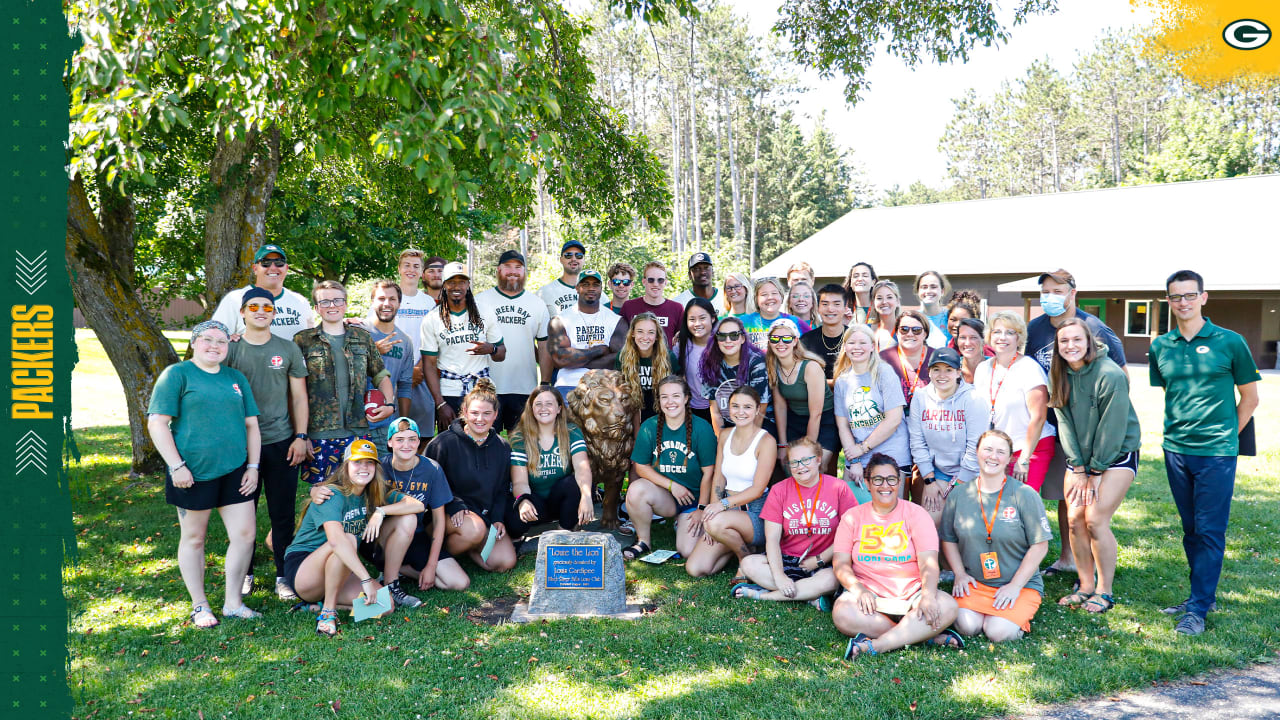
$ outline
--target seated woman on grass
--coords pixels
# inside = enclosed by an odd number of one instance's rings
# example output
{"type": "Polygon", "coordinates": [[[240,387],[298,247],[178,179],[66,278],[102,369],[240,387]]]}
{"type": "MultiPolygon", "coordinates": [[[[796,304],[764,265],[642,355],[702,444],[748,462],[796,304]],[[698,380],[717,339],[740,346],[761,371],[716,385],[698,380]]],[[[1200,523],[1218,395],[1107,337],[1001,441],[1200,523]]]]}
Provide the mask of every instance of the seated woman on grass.
{"type": "Polygon", "coordinates": [[[324,483],[333,493],[320,504],[308,503],[304,508],[297,524],[298,529],[285,554],[285,578],[303,601],[321,601],[319,608],[308,602],[299,605],[320,611],[315,632],[331,637],[337,634],[337,608],[349,606],[362,591],[370,604],[382,586],[365,567],[358,554],[359,542],[386,544],[388,538],[407,529],[411,534],[416,524],[415,515],[424,511],[424,503],[389,487],[383,474],[375,446],[367,440],[357,439],[347,447],[343,464],[324,483]]]}
{"type": "Polygon", "coordinates": [[[672,374],[657,382],[658,403],[661,413],[642,424],[631,456],[632,466],[631,480],[626,495],[626,508],[636,530],[636,543],[621,551],[627,560],[635,559],[651,551],[651,527],[653,516],[676,517],[676,550],[689,558],[702,535],[703,512],[710,495],[712,475],[716,459],[716,437],[708,423],[690,412],[690,391],[684,378],[672,374]]]}
{"type": "Polygon", "coordinates": [[[1038,567],[1047,552],[1052,533],[1040,496],[1034,489],[1007,474],[1013,443],[1005,432],[992,429],[981,434],[977,451],[979,474],[975,481],[959,485],[947,497],[939,533],[945,558],[955,574],[952,594],[960,608],[954,626],[963,636],[984,633],[993,643],[1021,639],[1041,603],[1044,585],[1038,567]]]}
{"type": "Polygon", "coordinates": [[[731,591],[733,597],[777,601],[806,601],[823,611],[832,609],[828,596],[838,588],[835,574],[831,569],[835,531],[844,513],[858,504],[853,493],[843,481],[820,472],[821,447],[813,440],[803,437],[788,445],[789,465],[793,476],[772,486],[761,514],[765,522],[765,553],[748,556],[741,561],[742,569],[751,582],[736,584],[731,591]]]}
{"type": "Polygon", "coordinates": [[[530,394],[516,429],[510,436],[511,444],[510,473],[514,502],[507,519],[509,533],[514,538],[522,538],[535,523],[558,521],[561,529],[571,531],[594,520],[594,506],[592,500],[592,476],[582,430],[575,424],[569,423],[564,399],[551,385],[541,385],[530,394]]]}
{"type": "Polygon", "coordinates": [[[775,438],[759,426],[764,417],[764,408],[756,391],[746,385],[734,390],[729,399],[729,410],[735,426],[721,433],[712,484],[712,497],[703,515],[704,543],[699,544],[686,564],[686,572],[695,577],[710,575],[720,571],[726,564],[731,555],[737,558],[739,569],[734,581],[745,580],[740,566],[743,558],[758,551],[764,540],[764,523],[761,516],[777,452],[775,438]]]}
{"type": "Polygon", "coordinates": [[[831,615],[837,629],[850,637],[845,656],[847,660],[862,654],[874,655],[924,641],[944,647],[964,648],[961,636],[948,628],[957,616],[957,604],[948,594],[938,591],[938,538],[933,521],[923,507],[899,497],[898,487],[904,479],[894,458],[876,452],[868,462],[866,480],[871,489],[872,501],[858,506],[843,516],[833,545],[835,575],[845,591],[837,600],[831,615]]]}

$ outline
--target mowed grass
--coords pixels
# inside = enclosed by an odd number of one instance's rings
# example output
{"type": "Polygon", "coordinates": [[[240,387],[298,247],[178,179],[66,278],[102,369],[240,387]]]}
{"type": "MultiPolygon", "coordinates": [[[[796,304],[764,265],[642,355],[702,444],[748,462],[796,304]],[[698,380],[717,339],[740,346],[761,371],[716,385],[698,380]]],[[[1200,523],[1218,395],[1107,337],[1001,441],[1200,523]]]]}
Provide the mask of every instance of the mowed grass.
{"type": "MultiPolygon", "coordinates": [[[[825,615],[809,607],[729,600],[727,575],[694,581],[677,564],[628,566],[629,593],[657,604],[657,611],[637,621],[581,620],[491,627],[471,620],[487,599],[527,594],[532,581],[533,555],[525,556],[514,571],[499,577],[472,570],[473,585],[467,593],[426,592],[422,608],[355,625],[343,614],[342,635],[332,640],[315,636],[313,616],[285,614],[286,604],[260,590],[247,602],[267,615],[259,621],[226,620],[214,630],[199,630],[184,622],[190,605],[176,567],[177,516],[164,502],[160,478],[129,478],[126,427],[100,426],[76,431],[82,461],[69,467],[79,555],[63,576],[71,611],[69,679],[79,717],[326,717],[465,718],[978,717],[1017,711],[1033,704],[1115,692],[1214,668],[1272,660],[1280,646],[1280,521],[1273,511],[1280,499],[1274,432],[1259,432],[1267,452],[1241,462],[1218,612],[1209,617],[1209,632],[1198,638],[1180,638],[1157,609],[1186,595],[1186,570],[1177,515],[1168,495],[1159,449],[1160,395],[1145,389],[1145,374],[1135,373],[1134,395],[1145,426],[1142,472],[1114,521],[1120,545],[1116,608],[1102,617],[1061,609],[1054,602],[1069,590],[1071,579],[1051,579],[1031,636],[1001,648],[974,640],[964,652],[913,649],[847,663],[839,659],[846,643],[825,615]]],[[[220,605],[225,536],[217,519],[211,521],[207,585],[216,610],[220,605]]],[[[1261,428],[1275,428],[1280,379],[1270,375],[1264,384],[1261,428]]],[[[272,573],[265,548],[258,549],[259,579],[272,573]]],[[[657,531],[658,545],[672,547],[671,530],[657,531]]]]}

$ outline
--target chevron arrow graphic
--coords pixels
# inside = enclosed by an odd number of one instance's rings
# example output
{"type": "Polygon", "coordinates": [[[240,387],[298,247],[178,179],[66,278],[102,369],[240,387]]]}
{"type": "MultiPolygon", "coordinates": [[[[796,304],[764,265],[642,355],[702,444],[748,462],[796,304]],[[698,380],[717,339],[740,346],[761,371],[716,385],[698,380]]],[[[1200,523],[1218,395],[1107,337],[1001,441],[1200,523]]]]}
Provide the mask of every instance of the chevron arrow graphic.
{"type": "Polygon", "coordinates": [[[28,258],[20,251],[16,251],[15,276],[18,287],[31,296],[47,283],[47,251],[43,251],[37,256],[33,258],[28,258]]]}
{"type": "Polygon", "coordinates": [[[15,446],[15,474],[19,474],[29,468],[33,468],[42,474],[47,475],[47,445],[43,439],[33,431],[28,431],[23,437],[18,440],[15,446]]]}

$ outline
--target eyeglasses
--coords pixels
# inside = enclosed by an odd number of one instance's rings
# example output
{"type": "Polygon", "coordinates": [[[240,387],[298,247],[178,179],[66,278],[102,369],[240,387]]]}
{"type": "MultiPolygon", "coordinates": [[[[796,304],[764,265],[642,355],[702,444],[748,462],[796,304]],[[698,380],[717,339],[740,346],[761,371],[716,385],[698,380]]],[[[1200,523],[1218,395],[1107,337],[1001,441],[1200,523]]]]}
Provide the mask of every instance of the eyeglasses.
{"type": "Polygon", "coordinates": [[[901,478],[897,476],[872,476],[867,479],[873,486],[882,486],[887,485],[891,487],[896,486],[900,483],[901,478]]]}
{"type": "Polygon", "coordinates": [[[789,461],[790,468],[809,467],[817,458],[811,455],[807,457],[794,459],[789,461]]]}
{"type": "Polygon", "coordinates": [[[583,259],[585,256],[585,254],[581,252],[566,252],[562,254],[562,258],[569,259],[583,259]]]}
{"type": "Polygon", "coordinates": [[[630,278],[613,278],[610,283],[615,286],[631,286],[633,282],[630,278]]]}
{"type": "Polygon", "coordinates": [[[726,284],[724,287],[725,293],[731,293],[739,291],[744,291],[745,293],[746,288],[744,285],[738,284],[734,285],[730,285],[726,284]]]}
{"type": "Polygon", "coordinates": [[[1183,302],[1190,302],[1198,298],[1201,294],[1199,291],[1194,293],[1174,294],[1167,295],[1166,298],[1170,303],[1183,302]]]}
{"type": "Polygon", "coordinates": [[[261,259],[258,264],[262,267],[267,268],[274,267],[279,268],[287,267],[287,262],[282,259],[261,259]]]}
{"type": "Polygon", "coordinates": [[[772,334],[767,337],[770,344],[790,344],[797,338],[793,335],[774,335],[772,334]]]}
{"type": "Polygon", "coordinates": [[[347,301],[346,298],[333,298],[335,299],[318,300],[316,303],[318,307],[324,308],[345,306],[347,301]]]}
{"type": "Polygon", "coordinates": [[[716,332],[715,334],[717,341],[739,341],[742,337],[742,331],[729,331],[727,332],[716,332]]]}
{"type": "Polygon", "coordinates": [[[224,338],[217,339],[204,336],[200,336],[196,338],[196,340],[215,346],[220,347],[229,345],[229,340],[224,338]]]}
{"type": "Polygon", "coordinates": [[[899,334],[920,335],[925,332],[925,328],[918,326],[899,326],[899,334]]]}
{"type": "Polygon", "coordinates": [[[243,306],[251,312],[256,312],[260,310],[264,312],[273,312],[275,308],[272,304],[267,304],[250,302],[243,306]]]}
{"type": "Polygon", "coordinates": [[[653,278],[647,277],[643,280],[647,283],[661,285],[666,284],[668,278],[662,277],[655,277],[653,278]]]}

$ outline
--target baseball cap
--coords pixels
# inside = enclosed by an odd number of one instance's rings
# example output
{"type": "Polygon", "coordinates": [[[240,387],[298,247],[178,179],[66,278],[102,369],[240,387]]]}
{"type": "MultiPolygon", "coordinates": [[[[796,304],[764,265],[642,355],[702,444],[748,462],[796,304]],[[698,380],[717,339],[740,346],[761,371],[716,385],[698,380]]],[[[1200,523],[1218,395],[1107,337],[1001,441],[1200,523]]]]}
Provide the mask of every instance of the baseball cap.
{"type": "Polygon", "coordinates": [[[389,444],[395,435],[406,430],[398,428],[402,422],[407,422],[408,426],[406,429],[411,431],[421,437],[418,424],[412,418],[401,416],[391,421],[387,428],[387,442],[389,444]]]}
{"type": "Polygon", "coordinates": [[[266,244],[257,249],[254,255],[254,263],[261,261],[266,256],[272,253],[279,254],[284,261],[288,262],[286,253],[277,245],[273,244],[266,244]]]}
{"type": "Polygon", "coordinates": [[[445,265],[442,274],[442,281],[447,281],[452,278],[458,276],[462,276],[470,279],[465,265],[459,262],[453,262],[445,265]]]}
{"type": "Polygon", "coordinates": [[[498,265],[501,265],[509,261],[514,260],[518,261],[523,265],[527,265],[525,257],[519,251],[512,249],[513,250],[508,250],[501,254],[498,260],[498,265]]]}
{"type": "Polygon", "coordinates": [[[697,252],[690,256],[688,263],[688,268],[691,269],[696,265],[702,263],[713,264],[711,256],[705,252],[697,252]]]}
{"type": "Polygon", "coordinates": [[[1043,284],[1046,278],[1050,278],[1061,284],[1067,284],[1072,288],[1076,288],[1076,283],[1073,275],[1064,269],[1060,268],[1054,271],[1042,273],[1037,280],[1038,284],[1043,284]]]}
{"type": "Polygon", "coordinates": [[[958,370],[961,368],[962,361],[961,357],[957,351],[948,347],[944,347],[934,351],[929,362],[930,367],[940,364],[944,364],[958,370]]]}
{"type": "Polygon", "coordinates": [[[577,240],[569,240],[563,244],[560,252],[563,253],[568,249],[572,247],[576,247],[581,250],[585,253],[586,249],[583,243],[577,240]]]}
{"type": "Polygon", "coordinates": [[[271,293],[261,288],[255,286],[247,289],[242,298],[241,305],[242,309],[250,300],[257,299],[263,300],[274,303],[275,299],[271,293]]]}
{"type": "Polygon", "coordinates": [[[344,451],[344,461],[365,459],[378,461],[378,453],[376,448],[372,442],[366,439],[358,438],[351,443],[344,451]]]}
{"type": "Polygon", "coordinates": [[[781,317],[774,320],[768,328],[768,333],[771,334],[778,330],[789,331],[798,338],[801,333],[797,325],[789,318],[781,317]]]}
{"type": "Polygon", "coordinates": [[[603,276],[597,271],[592,269],[588,269],[582,271],[579,275],[577,282],[580,285],[585,279],[592,278],[603,285],[603,276]]]}

